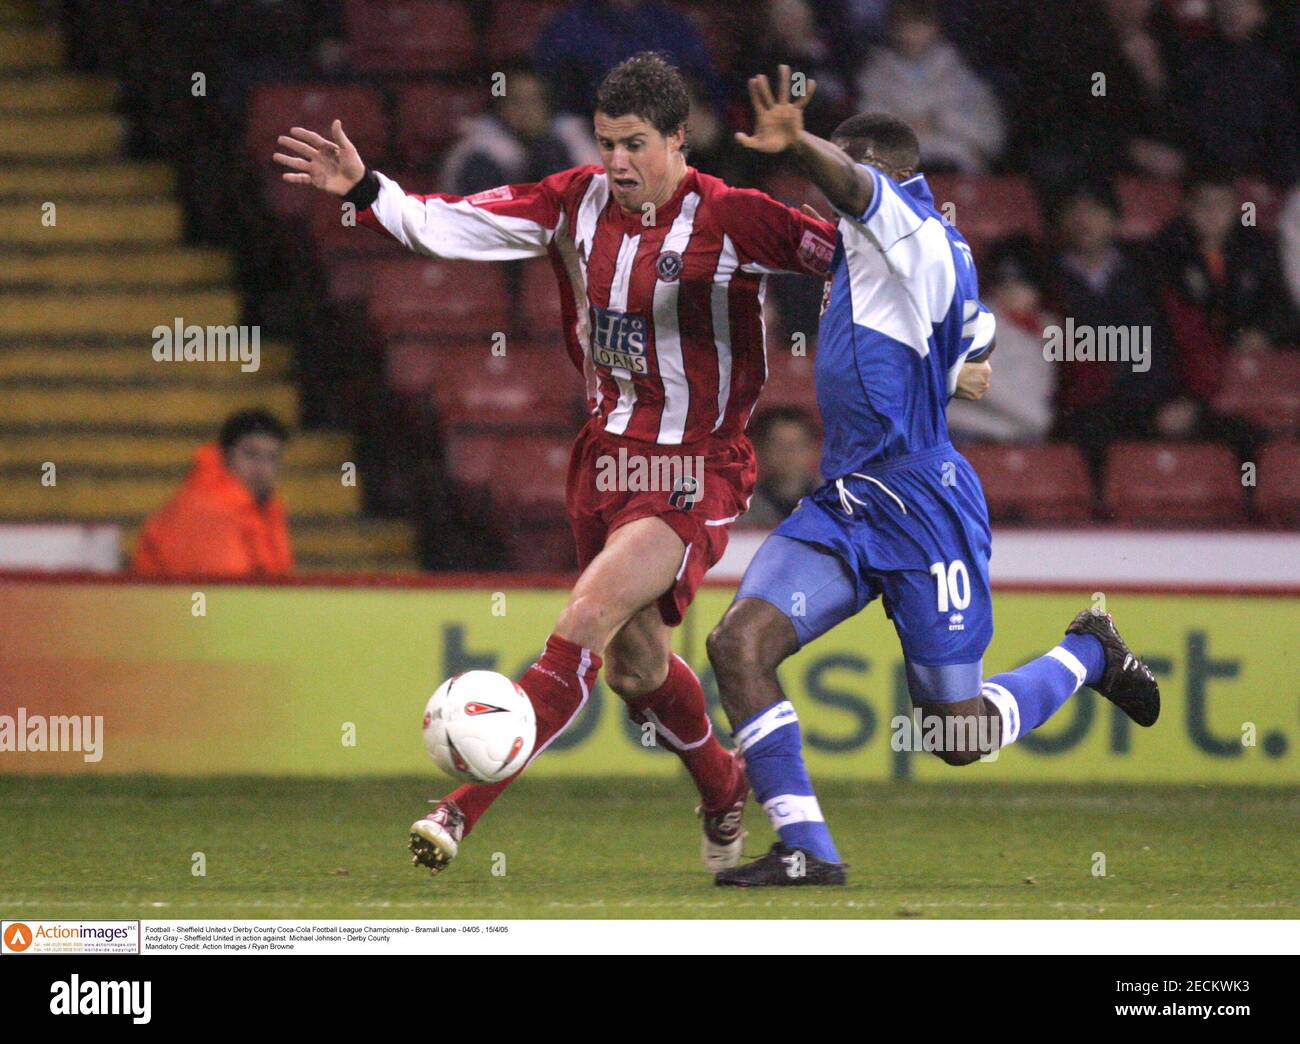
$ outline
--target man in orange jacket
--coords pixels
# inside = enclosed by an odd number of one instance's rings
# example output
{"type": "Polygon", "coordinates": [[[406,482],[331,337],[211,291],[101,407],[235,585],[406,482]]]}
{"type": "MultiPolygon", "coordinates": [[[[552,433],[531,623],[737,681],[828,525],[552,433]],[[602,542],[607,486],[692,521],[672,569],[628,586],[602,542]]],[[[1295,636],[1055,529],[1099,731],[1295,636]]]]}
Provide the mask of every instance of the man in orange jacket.
{"type": "Polygon", "coordinates": [[[180,490],[159,510],[148,519],[140,536],[131,571],[148,576],[206,575],[236,578],[250,578],[284,575],[292,570],[293,562],[283,505],[275,493],[287,431],[273,415],[263,410],[246,410],[231,415],[223,424],[217,444],[204,445],[195,452],[195,464],[180,490]]]}

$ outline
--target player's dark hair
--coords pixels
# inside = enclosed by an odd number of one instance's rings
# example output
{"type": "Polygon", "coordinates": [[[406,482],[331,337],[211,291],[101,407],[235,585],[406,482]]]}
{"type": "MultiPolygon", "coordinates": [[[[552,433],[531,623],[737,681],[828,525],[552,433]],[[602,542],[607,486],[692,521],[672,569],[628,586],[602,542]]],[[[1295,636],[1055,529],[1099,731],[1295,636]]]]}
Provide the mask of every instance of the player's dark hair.
{"type": "Polygon", "coordinates": [[[867,112],[850,117],[842,122],[832,134],[832,141],[839,145],[858,163],[870,162],[874,165],[882,165],[893,171],[916,171],[920,162],[920,147],[916,134],[908,124],[894,116],[879,112],[867,112]]]}
{"type": "Polygon", "coordinates": [[[690,105],[685,79],[662,53],[646,51],[636,54],[619,64],[607,74],[597,91],[596,111],[613,118],[629,115],[640,117],[666,137],[687,123],[690,105]]]}
{"type": "Polygon", "coordinates": [[[815,422],[806,411],[794,406],[782,406],[768,409],[759,414],[750,425],[750,432],[753,443],[762,446],[777,427],[782,424],[794,424],[800,426],[811,438],[816,439],[818,435],[818,430],[815,422]]]}
{"type": "Polygon", "coordinates": [[[243,437],[255,434],[267,434],[283,443],[288,441],[288,429],[269,411],[259,408],[251,408],[231,414],[223,423],[219,435],[219,444],[223,452],[228,452],[243,437]]]}

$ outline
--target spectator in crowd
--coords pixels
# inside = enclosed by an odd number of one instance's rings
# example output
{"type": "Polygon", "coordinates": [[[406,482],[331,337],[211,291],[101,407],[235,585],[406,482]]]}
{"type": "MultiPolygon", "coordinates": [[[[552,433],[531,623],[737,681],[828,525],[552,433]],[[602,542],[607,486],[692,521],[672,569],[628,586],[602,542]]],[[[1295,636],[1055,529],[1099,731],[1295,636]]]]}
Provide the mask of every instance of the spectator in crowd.
{"type": "Polygon", "coordinates": [[[1006,32],[989,46],[996,60],[1010,64],[1009,96],[1015,100],[1015,119],[1025,160],[1035,179],[1053,193],[1087,178],[1108,178],[1129,170],[1156,176],[1177,176],[1184,162],[1177,116],[1181,100],[1175,76],[1180,64],[1179,38],[1164,5],[1151,0],[1079,0],[1066,4],[1019,0],[1019,15],[998,24],[1006,32]]]}
{"type": "Polygon", "coordinates": [[[849,81],[853,67],[840,62],[845,53],[843,47],[833,46],[827,28],[819,24],[812,5],[806,0],[764,0],[756,9],[749,38],[742,45],[746,78],[757,70],[773,71],[781,64],[788,64],[794,73],[816,81],[815,93],[805,112],[805,121],[810,131],[827,136],[846,118],[854,114],[855,108],[849,81]]]}
{"type": "Polygon", "coordinates": [[[700,170],[732,184],[743,184],[751,181],[752,151],[738,146],[721,112],[711,97],[698,82],[687,79],[690,107],[687,128],[687,159],[690,164],[700,170]]]}
{"type": "Polygon", "coordinates": [[[1243,211],[1237,190],[1225,174],[1197,174],[1186,180],[1182,214],[1167,226],[1152,244],[1162,283],[1162,302],[1181,364],[1191,363],[1190,352],[1200,356],[1191,384],[1197,392],[1209,391],[1230,350],[1266,349],[1289,341],[1295,325],[1275,239],[1254,225],[1243,223],[1243,211]]]}
{"type": "Polygon", "coordinates": [[[1169,391],[1169,349],[1157,302],[1158,298],[1148,259],[1138,249],[1118,239],[1118,206],[1108,186],[1099,183],[1081,185],[1055,204],[1055,226],[1060,246],[1050,273],[1050,305],[1063,318],[1061,341],[1072,320],[1075,333],[1092,332],[1095,345],[1103,328],[1124,328],[1131,337],[1150,338],[1149,369],[1132,359],[1058,361],[1057,435],[1077,443],[1098,474],[1107,444],[1116,437],[1142,437],[1149,431],[1149,420],[1169,391]]]}
{"type": "Polygon", "coordinates": [[[949,427],[954,439],[1029,442],[1045,440],[1053,422],[1053,402],[1059,369],[1044,358],[1044,327],[1056,321],[1044,310],[1042,302],[1042,275],[1032,243],[1021,236],[996,248],[988,263],[982,266],[982,297],[997,319],[996,346],[991,387],[978,402],[954,399],[948,409],[949,427]]]}
{"type": "Polygon", "coordinates": [[[1235,175],[1254,175],[1287,185],[1300,173],[1300,135],[1295,96],[1294,69],[1287,64],[1295,58],[1295,40],[1284,40],[1285,23],[1272,19],[1263,0],[1213,0],[1217,33],[1194,50],[1183,77],[1179,100],[1186,110],[1187,145],[1198,160],[1235,175]]]}
{"type": "Polygon", "coordinates": [[[1252,435],[1242,422],[1216,415],[1211,406],[1232,352],[1268,349],[1288,339],[1294,324],[1274,240],[1256,227],[1244,224],[1237,192],[1228,177],[1202,173],[1189,179],[1185,188],[1183,214],[1164,229],[1152,246],[1161,285],[1161,300],[1174,351],[1175,393],[1156,414],[1156,431],[1168,438],[1219,438],[1231,441],[1248,456],[1252,435]]]}
{"type": "Polygon", "coordinates": [[[975,172],[987,169],[1000,155],[1004,139],[1004,125],[1000,105],[990,89],[963,60],[954,46],[945,39],[934,0],[896,0],[889,15],[889,45],[873,49],[857,83],[861,108],[883,111],[904,120],[915,130],[921,145],[921,166],[928,172],[948,170],[975,172]]]}
{"type": "Polygon", "coordinates": [[[820,438],[814,422],[803,410],[792,407],[777,407],[760,414],[751,428],[759,465],[759,478],[748,510],[738,524],[772,529],[791,513],[801,498],[812,492],[819,484],[817,469],[820,450],[820,438]]]}
{"type": "Polygon", "coordinates": [[[440,182],[451,194],[468,195],[506,184],[538,181],[560,169],[600,161],[589,127],[575,119],[558,119],[552,114],[545,83],[527,63],[520,63],[504,68],[504,94],[493,99],[493,109],[465,121],[460,136],[445,160],[440,182]]]}
{"type": "Polygon", "coordinates": [[[200,575],[245,579],[283,575],[292,571],[293,562],[284,508],[276,492],[287,431],[276,417],[264,410],[256,409],[234,413],[223,423],[217,443],[201,446],[195,454],[194,465],[180,490],[144,524],[131,569],[138,575],[156,577],[200,575]]]}
{"type": "Polygon", "coordinates": [[[551,86],[553,99],[557,109],[589,117],[594,105],[596,87],[611,68],[636,53],[649,50],[664,52],[681,72],[700,81],[719,106],[723,101],[722,82],[701,37],[689,20],[663,0],[578,0],[547,25],[538,44],[536,56],[538,70],[551,86]]]}

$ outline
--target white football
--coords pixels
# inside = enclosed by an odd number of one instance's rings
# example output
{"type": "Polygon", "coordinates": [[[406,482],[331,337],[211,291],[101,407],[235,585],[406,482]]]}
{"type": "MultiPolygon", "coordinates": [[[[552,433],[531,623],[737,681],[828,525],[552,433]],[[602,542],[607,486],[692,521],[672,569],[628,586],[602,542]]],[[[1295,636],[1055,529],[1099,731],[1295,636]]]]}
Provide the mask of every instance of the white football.
{"type": "Polygon", "coordinates": [[[492,671],[473,670],[451,677],[440,686],[427,702],[423,722],[424,742],[435,763],[452,777],[472,783],[491,783],[507,778],[522,768],[532,754],[536,738],[536,722],[533,706],[524,691],[511,679],[492,671]]]}

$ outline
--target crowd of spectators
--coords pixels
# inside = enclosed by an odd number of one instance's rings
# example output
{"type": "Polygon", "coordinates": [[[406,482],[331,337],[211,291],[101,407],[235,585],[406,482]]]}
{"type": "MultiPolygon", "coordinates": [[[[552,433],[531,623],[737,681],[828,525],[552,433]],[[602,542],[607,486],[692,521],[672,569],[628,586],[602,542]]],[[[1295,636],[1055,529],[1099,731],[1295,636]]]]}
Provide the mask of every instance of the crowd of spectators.
{"type": "MultiPolygon", "coordinates": [[[[874,108],[897,114],[918,130],[925,173],[953,178],[1016,179],[1031,186],[1034,215],[1016,234],[975,243],[986,298],[1001,327],[993,390],[980,405],[954,404],[951,425],[961,438],[1005,441],[1072,440],[1097,469],[1114,438],[1217,439],[1249,456],[1267,433],[1215,403],[1224,368],[1243,355],[1294,352],[1300,338],[1300,7],[1285,0],[769,0],[729,5],[701,0],[538,0],[532,22],[521,17],[532,0],[493,0],[463,5],[479,39],[473,67],[387,70],[358,65],[348,40],[359,19],[384,6],[370,0],[207,1],[203,17],[176,24],[151,0],[126,0],[107,22],[100,4],[66,0],[76,65],[122,69],[129,85],[124,101],[138,149],[172,155],[193,174],[182,181],[196,235],[229,240],[237,203],[221,182],[220,137],[187,130],[178,78],[205,67],[221,121],[238,128],[258,87],[272,81],[365,82],[390,92],[416,78],[482,89],[483,104],[459,124],[451,141],[418,164],[428,177],[416,190],[468,193],[594,159],[588,123],[594,87],[610,67],[640,49],[662,49],[685,71],[691,84],[690,160],[702,170],[788,198],[796,172],[737,148],[731,134],[749,123],[746,77],[784,61],[818,84],[807,118],[812,130],[826,135],[848,114],[874,108]],[[1140,371],[1125,363],[1047,364],[1042,355],[1044,329],[1070,320],[1077,326],[1138,328],[1150,334],[1150,367],[1140,371]],[[1172,216],[1134,234],[1128,212],[1163,198],[1181,200],[1172,216]],[[127,47],[133,19],[172,60],[127,47]],[[504,72],[512,88],[502,97],[490,92],[492,76],[504,72]],[[510,38],[515,14],[532,26],[525,41],[510,38]],[[1121,198],[1126,182],[1145,191],[1136,205],[1121,198]]],[[[774,328],[815,331],[819,288],[788,280],[773,286],[774,328]]]]}

